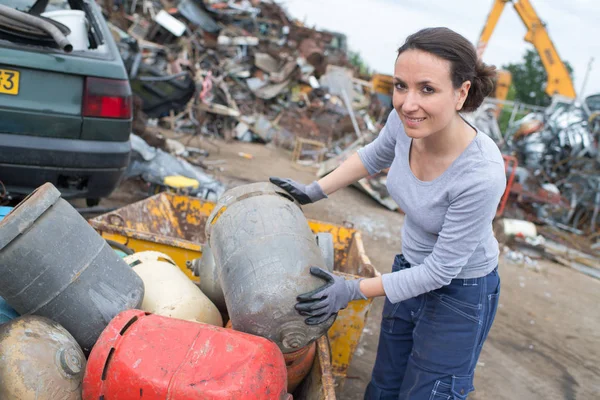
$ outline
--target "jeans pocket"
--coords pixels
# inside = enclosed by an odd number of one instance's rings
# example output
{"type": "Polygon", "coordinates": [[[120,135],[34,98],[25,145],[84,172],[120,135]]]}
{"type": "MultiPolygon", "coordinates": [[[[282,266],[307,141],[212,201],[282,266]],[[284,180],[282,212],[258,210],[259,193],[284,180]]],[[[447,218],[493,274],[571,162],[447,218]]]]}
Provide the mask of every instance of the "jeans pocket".
{"type": "MultiPolygon", "coordinates": [[[[437,300],[436,301],[447,309],[451,310],[455,313],[472,321],[476,323],[480,323],[482,304],[478,303],[476,304],[465,301],[443,294],[438,293],[438,291],[433,291],[428,293],[437,300]]],[[[462,290],[467,290],[466,287],[462,290]]],[[[472,287],[477,289],[477,287],[472,287]]]]}

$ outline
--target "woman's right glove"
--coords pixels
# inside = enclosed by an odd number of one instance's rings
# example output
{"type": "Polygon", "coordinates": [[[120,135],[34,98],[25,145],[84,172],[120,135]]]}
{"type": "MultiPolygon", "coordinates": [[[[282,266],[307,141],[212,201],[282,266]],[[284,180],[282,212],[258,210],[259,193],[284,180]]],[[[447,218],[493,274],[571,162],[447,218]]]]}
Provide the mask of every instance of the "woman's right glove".
{"type": "Polygon", "coordinates": [[[305,185],[287,178],[270,177],[270,182],[278,186],[290,194],[297,201],[302,205],[313,203],[322,199],[327,198],[327,195],[323,191],[317,180],[308,185],[305,185]]]}
{"type": "Polygon", "coordinates": [[[310,292],[298,296],[295,308],[302,316],[306,316],[305,323],[308,325],[317,325],[326,321],[333,315],[337,315],[338,311],[347,307],[350,301],[362,299],[367,299],[361,291],[359,285],[362,278],[347,280],[340,276],[337,276],[321,268],[311,267],[309,272],[314,276],[323,279],[326,283],[322,286],[310,292]]]}

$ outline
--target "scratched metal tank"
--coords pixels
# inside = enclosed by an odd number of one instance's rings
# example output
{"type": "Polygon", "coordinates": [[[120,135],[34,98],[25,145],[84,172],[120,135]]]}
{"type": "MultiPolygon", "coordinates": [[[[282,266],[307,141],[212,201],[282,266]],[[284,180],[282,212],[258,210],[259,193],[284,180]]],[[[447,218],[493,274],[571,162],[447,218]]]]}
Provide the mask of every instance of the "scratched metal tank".
{"type": "Polygon", "coordinates": [[[296,351],[323,335],[334,322],[335,316],[317,326],[308,326],[294,308],[297,295],[310,291],[322,285],[323,281],[312,276],[309,271],[310,266],[327,267],[315,238],[300,207],[285,191],[270,183],[255,183],[234,188],[224,193],[206,223],[206,235],[213,253],[230,318],[234,329],[267,338],[275,342],[284,353],[296,351]]]}
{"type": "Polygon", "coordinates": [[[0,326],[0,399],[37,400],[81,400],[82,381],[86,365],[85,356],[73,337],[59,324],[44,317],[36,316],[24,316],[0,326]]]}
{"type": "Polygon", "coordinates": [[[140,306],[144,295],[143,282],[71,205],[60,197],[60,192],[48,182],[39,188],[22,202],[0,222],[0,296],[21,315],[35,314],[47,317],[59,323],[71,333],[85,352],[89,351],[112,318],[122,311],[140,306]]]}

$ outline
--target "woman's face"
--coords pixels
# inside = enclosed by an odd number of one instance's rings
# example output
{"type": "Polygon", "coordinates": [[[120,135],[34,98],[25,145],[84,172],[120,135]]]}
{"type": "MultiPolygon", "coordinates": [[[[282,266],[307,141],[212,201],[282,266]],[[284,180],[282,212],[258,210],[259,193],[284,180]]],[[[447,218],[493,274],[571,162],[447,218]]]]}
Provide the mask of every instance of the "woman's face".
{"type": "Polygon", "coordinates": [[[451,65],[449,61],[423,51],[410,49],[400,54],[395,62],[393,104],[403,124],[407,135],[412,138],[424,138],[444,129],[452,122],[461,108],[467,96],[470,85],[469,81],[464,82],[459,90],[454,88],[451,80],[450,69],[451,65]]]}

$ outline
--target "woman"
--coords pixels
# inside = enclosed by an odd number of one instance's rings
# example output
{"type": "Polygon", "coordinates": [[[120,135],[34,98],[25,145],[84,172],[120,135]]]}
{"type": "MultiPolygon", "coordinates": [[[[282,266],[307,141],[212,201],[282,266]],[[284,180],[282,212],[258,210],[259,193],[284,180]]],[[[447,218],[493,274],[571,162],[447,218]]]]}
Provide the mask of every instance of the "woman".
{"type": "Polygon", "coordinates": [[[490,138],[466,122],[458,112],[475,110],[492,89],[495,69],[480,62],[472,44],[460,35],[446,28],[428,28],[411,35],[400,49],[395,63],[393,103],[394,107],[377,139],[357,152],[326,177],[307,186],[287,179],[271,178],[272,182],[286,190],[302,204],[315,202],[362,178],[388,167],[387,188],[406,215],[402,233],[402,254],[396,256],[391,273],[373,278],[347,281],[318,268],[312,268],[311,273],[326,280],[326,284],[313,292],[299,296],[296,308],[306,319],[306,324],[318,324],[348,305],[348,301],[386,295],[377,356],[371,380],[365,394],[365,399],[465,399],[473,389],[473,374],[482,347],[495,316],[500,286],[497,270],[499,250],[492,229],[492,221],[506,184],[503,159],[498,148],[490,138]]]}

